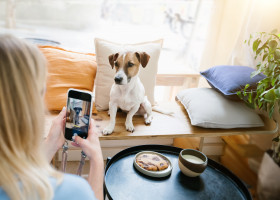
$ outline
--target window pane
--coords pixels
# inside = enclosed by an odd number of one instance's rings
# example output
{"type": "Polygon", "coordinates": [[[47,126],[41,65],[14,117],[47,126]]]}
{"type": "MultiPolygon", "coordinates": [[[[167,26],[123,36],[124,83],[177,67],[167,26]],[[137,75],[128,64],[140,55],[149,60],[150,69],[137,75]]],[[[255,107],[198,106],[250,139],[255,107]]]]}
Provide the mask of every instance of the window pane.
{"type": "Polygon", "coordinates": [[[198,70],[202,53],[204,48],[204,44],[212,8],[213,0],[109,0],[23,0],[19,1],[9,0],[0,0],[0,28],[1,32],[11,32],[16,34],[21,37],[41,38],[59,42],[63,48],[77,51],[90,52],[94,52],[94,45],[93,41],[95,37],[103,38],[112,41],[126,43],[133,43],[154,40],[164,37],[164,43],[159,62],[159,73],[191,73],[198,70]]]}

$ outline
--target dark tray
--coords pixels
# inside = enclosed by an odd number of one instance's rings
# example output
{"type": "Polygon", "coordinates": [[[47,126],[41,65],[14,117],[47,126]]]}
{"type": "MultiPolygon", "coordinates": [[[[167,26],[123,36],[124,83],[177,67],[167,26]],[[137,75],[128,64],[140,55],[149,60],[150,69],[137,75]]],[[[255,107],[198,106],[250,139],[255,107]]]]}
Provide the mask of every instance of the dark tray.
{"type": "Polygon", "coordinates": [[[208,158],[208,165],[206,169],[199,177],[191,178],[184,175],[180,170],[178,164],[178,155],[182,149],[177,147],[158,145],[142,145],[126,149],[120,152],[110,159],[108,161],[105,170],[105,191],[108,198],[116,200],[144,200],[149,199],[154,200],[158,199],[165,200],[204,199],[213,199],[217,200],[222,199],[231,199],[235,200],[242,199],[252,199],[249,191],[242,181],[226,168],[218,163],[208,158]],[[163,178],[154,178],[144,175],[136,170],[133,165],[134,157],[138,152],[147,150],[159,152],[168,157],[172,163],[173,167],[171,175],[163,178]]]}

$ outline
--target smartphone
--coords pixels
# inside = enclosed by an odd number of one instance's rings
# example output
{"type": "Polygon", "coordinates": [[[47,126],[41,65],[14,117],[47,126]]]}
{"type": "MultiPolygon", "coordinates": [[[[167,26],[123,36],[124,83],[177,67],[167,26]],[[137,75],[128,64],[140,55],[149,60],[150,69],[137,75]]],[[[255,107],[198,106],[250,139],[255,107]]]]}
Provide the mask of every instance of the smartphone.
{"type": "Polygon", "coordinates": [[[67,104],[66,113],[65,138],[68,140],[72,140],[73,135],[77,135],[81,137],[82,138],[86,139],[88,135],[88,130],[89,128],[92,111],[92,94],[91,92],[74,89],[70,88],[68,92],[67,104]]]}

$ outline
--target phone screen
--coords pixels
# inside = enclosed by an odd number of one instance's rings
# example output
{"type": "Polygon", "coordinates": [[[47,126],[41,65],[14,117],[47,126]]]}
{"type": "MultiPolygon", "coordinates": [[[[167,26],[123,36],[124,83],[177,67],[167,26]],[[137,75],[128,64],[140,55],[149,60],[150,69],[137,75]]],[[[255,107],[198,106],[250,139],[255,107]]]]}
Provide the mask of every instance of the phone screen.
{"type": "Polygon", "coordinates": [[[85,93],[73,90],[70,90],[68,94],[67,106],[66,115],[65,136],[66,140],[72,140],[72,135],[77,135],[85,139],[88,135],[89,124],[91,115],[91,98],[92,98],[90,94],[85,93]]]}

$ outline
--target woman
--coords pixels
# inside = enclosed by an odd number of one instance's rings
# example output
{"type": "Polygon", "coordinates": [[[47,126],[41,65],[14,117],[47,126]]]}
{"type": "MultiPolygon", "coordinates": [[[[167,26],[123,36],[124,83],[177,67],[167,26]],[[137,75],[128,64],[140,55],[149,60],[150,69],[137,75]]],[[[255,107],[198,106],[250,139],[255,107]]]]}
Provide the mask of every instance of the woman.
{"type": "Polygon", "coordinates": [[[104,165],[99,140],[97,134],[93,132],[93,126],[90,127],[88,138],[85,140],[77,136],[73,138],[75,142],[74,146],[80,146],[90,160],[90,170],[88,180],[88,184],[83,178],[73,175],[60,173],[51,167],[49,163],[52,158],[59,148],[61,148],[65,140],[63,135],[63,131],[65,122],[65,107],[61,112],[54,120],[48,136],[45,140],[43,139],[44,119],[44,110],[43,99],[45,87],[46,73],[45,59],[37,47],[15,37],[6,35],[0,35],[0,139],[1,143],[0,148],[0,199],[95,199],[94,194],[99,199],[103,199],[103,181],[104,165]]]}

